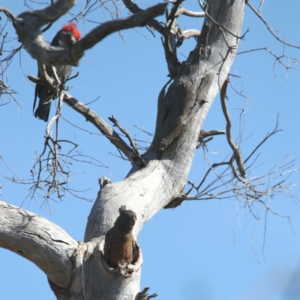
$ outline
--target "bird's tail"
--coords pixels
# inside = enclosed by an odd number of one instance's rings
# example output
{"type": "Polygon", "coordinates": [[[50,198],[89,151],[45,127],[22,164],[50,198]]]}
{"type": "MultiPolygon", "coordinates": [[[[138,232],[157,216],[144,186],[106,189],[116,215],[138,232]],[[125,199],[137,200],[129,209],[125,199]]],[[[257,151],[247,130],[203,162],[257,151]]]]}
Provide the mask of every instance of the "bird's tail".
{"type": "MultiPolygon", "coordinates": [[[[46,122],[48,121],[50,110],[53,95],[54,94],[49,91],[48,91],[44,88],[42,88],[39,92],[39,96],[40,100],[37,108],[35,111],[35,117],[39,119],[43,120],[46,122]]],[[[35,104],[37,96],[37,94],[34,102],[35,104]]]]}

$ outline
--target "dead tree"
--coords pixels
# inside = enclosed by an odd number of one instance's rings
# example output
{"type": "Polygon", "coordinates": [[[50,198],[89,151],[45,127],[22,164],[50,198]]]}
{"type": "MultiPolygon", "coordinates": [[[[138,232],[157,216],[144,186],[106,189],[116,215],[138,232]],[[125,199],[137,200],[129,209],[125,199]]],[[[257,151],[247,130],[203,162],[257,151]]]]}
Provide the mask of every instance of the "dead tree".
{"type": "MultiPolygon", "coordinates": [[[[230,134],[230,119],[226,112],[225,98],[228,75],[239,45],[245,5],[244,1],[224,0],[207,0],[202,13],[192,13],[181,6],[181,1],[173,1],[170,12],[166,12],[166,4],[159,4],[144,11],[130,1],[122,0],[132,14],[129,18],[110,21],[97,27],[68,49],[56,50],[52,49],[44,42],[40,28],[44,25],[54,22],[74,5],[76,1],[60,0],[43,10],[24,12],[15,18],[6,11],[2,9],[12,20],[20,41],[33,58],[42,64],[65,64],[76,65],[84,55],[84,51],[91,48],[108,35],[119,30],[146,25],[158,31],[163,36],[163,45],[170,79],[163,87],[158,96],[156,127],[152,143],[145,153],[141,154],[130,136],[114,117],[110,119],[129,141],[129,145],[98,115],[65,91],[61,91],[59,99],[81,114],[109,139],[132,164],[131,170],[123,181],[112,183],[104,179],[100,183],[101,189],[90,213],[86,227],[84,242],[77,242],[58,226],[25,210],[0,202],[0,246],[19,254],[36,264],[48,277],[50,286],[58,299],[150,299],[156,295],[147,296],[147,289],[140,292],[140,280],[142,261],[142,250],[138,247],[138,259],[124,268],[118,267],[114,269],[109,266],[103,255],[105,236],[116,220],[119,214],[119,209],[122,205],[135,212],[137,219],[132,235],[136,238],[146,222],[163,208],[174,207],[189,198],[184,189],[196,149],[207,142],[206,138],[223,132],[203,132],[202,126],[211,105],[220,91],[223,105],[223,110],[228,124],[226,134],[233,153],[228,165],[234,177],[249,190],[249,197],[261,197],[246,179],[247,175],[239,150],[232,140],[230,134]],[[202,30],[181,30],[175,22],[181,14],[205,18],[202,30]],[[194,36],[197,40],[196,46],[184,62],[179,62],[175,49],[186,39],[194,36]],[[165,13],[167,20],[165,26],[158,22],[154,18],[165,13]]],[[[36,78],[31,76],[31,80],[54,90],[57,86],[46,77],[36,78]]],[[[60,115],[59,110],[49,123],[47,131],[48,147],[51,141],[50,128],[60,115]]],[[[53,142],[54,151],[57,143],[53,142]]]]}

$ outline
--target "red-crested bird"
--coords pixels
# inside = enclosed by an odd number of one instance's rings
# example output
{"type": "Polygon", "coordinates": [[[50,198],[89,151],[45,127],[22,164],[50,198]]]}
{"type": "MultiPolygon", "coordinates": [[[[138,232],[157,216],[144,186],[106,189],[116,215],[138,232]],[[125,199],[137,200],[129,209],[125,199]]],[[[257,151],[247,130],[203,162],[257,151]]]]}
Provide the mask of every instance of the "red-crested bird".
{"type": "MultiPolygon", "coordinates": [[[[48,121],[51,103],[51,101],[57,97],[57,94],[38,84],[36,84],[35,91],[35,96],[34,100],[33,109],[35,108],[36,104],[37,98],[39,98],[39,103],[37,108],[35,112],[35,117],[42,120],[46,122],[48,121]]],[[[50,45],[59,49],[64,48],[64,45],[62,39],[62,34],[65,32],[70,32],[74,38],[75,43],[81,38],[81,34],[77,28],[75,23],[72,22],[67,24],[63,25],[61,30],[57,32],[50,45]]],[[[72,66],[68,65],[62,65],[60,66],[55,66],[57,75],[62,84],[69,78],[72,71],[72,66]]],[[[50,77],[54,79],[54,75],[53,73],[52,66],[47,66],[46,69],[47,73],[50,77]]],[[[38,72],[38,77],[40,77],[40,72],[38,72]]]]}

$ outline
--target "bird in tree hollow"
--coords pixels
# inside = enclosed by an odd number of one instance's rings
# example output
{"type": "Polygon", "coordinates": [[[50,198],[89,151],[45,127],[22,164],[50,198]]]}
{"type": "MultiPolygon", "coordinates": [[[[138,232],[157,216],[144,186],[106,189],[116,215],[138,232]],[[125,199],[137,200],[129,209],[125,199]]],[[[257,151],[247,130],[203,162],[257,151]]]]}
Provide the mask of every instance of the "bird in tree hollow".
{"type": "Polygon", "coordinates": [[[110,267],[115,268],[124,266],[129,264],[133,264],[137,261],[138,257],[138,247],[136,242],[132,234],[132,230],[134,226],[137,219],[135,212],[130,210],[126,210],[126,206],[122,206],[118,209],[120,214],[116,220],[113,227],[107,232],[105,238],[104,253],[104,257],[110,267]]]}
{"type": "MultiPolygon", "coordinates": [[[[49,90],[45,87],[37,83],[35,89],[35,96],[33,108],[34,110],[36,103],[38,97],[39,99],[39,103],[37,108],[35,112],[35,117],[42,120],[46,122],[48,121],[51,103],[52,99],[57,98],[57,93],[49,90]]],[[[62,38],[62,34],[67,32],[71,33],[74,38],[74,42],[78,41],[81,37],[81,35],[77,28],[75,23],[72,22],[67,24],[63,25],[61,30],[57,32],[50,45],[59,49],[63,49],[64,47],[62,38]]],[[[72,71],[72,67],[69,65],[61,65],[55,67],[57,76],[61,83],[64,83],[69,77],[72,71]]],[[[55,79],[53,72],[52,66],[47,66],[46,71],[50,78],[55,79]]],[[[40,77],[40,73],[39,71],[38,77],[40,77]]]]}

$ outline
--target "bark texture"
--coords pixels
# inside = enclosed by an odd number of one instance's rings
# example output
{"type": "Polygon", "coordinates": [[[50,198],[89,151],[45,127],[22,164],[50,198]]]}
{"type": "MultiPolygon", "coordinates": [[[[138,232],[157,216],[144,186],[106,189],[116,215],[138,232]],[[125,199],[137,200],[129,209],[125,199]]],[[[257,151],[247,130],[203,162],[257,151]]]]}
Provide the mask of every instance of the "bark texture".
{"type": "Polygon", "coordinates": [[[60,227],[41,217],[25,210],[5,203],[6,202],[0,201],[0,247],[8,249],[28,259],[34,263],[45,272],[51,281],[59,282],[61,286],[68,286],[71,280],[72,272],[72,263],[71,258],[76,248],[78,243],[74,240],[64,231],[60,227]]]}
{"type": "Polygon", "coordinates": [[[120,206],[125,205],[127,209],[134,211],[138,218],[133,229],[133,235],[136,240],[145,222],[179,196],[184,188],[194,155],[200,130],[211,105],[228,74],[237,51],[244,12],[244,0],[209,0],[206,7],[207,13],[197,45],[170,83],[164,86],[159,94],[155,136],[150,147],[143,157],[148,165],[142,167],[136,161],[125,180],[105,185],[98,195],[88,219],[84,243],[77,243],[57,226],[33,214],[0,202],[0,246],[22,255],[36,264],[46,273],[50,280],[50,285],[58,299],[82,299],[87,300],[104,299],[133,300],[140,289],[140,275],[142,260],[141,251],[135,265],[130,266],[134,270],[130,277],[123,276],[118,270],[109,267],[103,257],[104,238],[107,232],[113,225],[119,214],[120,206]]]}

